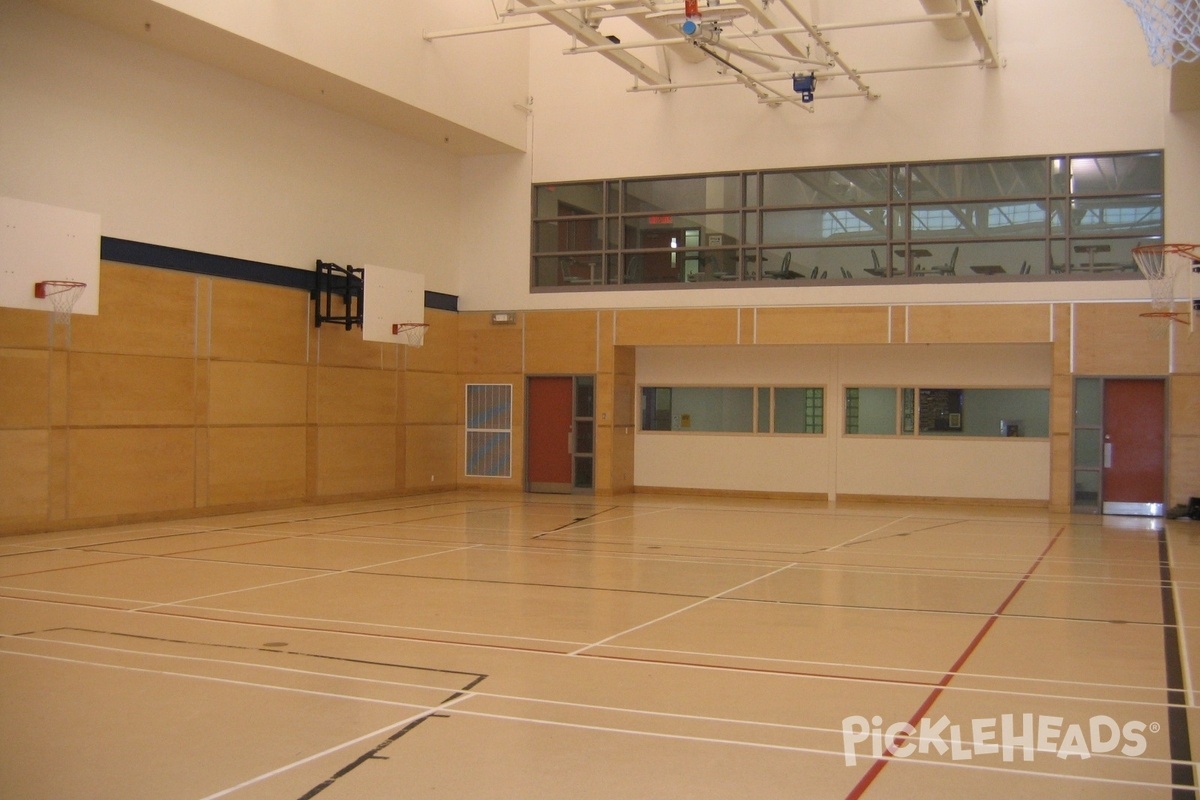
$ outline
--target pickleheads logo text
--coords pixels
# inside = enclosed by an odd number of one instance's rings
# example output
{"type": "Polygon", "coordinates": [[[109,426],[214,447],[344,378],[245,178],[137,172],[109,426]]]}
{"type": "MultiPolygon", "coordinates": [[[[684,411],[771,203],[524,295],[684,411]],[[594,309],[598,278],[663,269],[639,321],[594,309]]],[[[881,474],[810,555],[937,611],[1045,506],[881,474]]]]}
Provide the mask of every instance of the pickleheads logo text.
{"type": "Polygon", "coordinates": [[[969,760],[979,756],[999,756],[1004,762],[1033,761],[1036,756],[1087,759],[1096,754],[1117,753],[1129,757],[1141,756],[1147,749],[1146,733],[1155,734],[1161,729],[1159,723],[1133,720],[1122,723],[1106,715],[1097,715],[1081,722],[1069,722],[1063,717],[1025,713],[973,719],[966,725],[955,724],[945,715],[936,720],[922,718],[916,727],[908,722],[893,723],[884,727],[882,717],[849,716],[842,721],[843,750],[846,766],[855,766],[859,757],[904,758],[917,754],[949,755],[955,761],[969,760]]]}

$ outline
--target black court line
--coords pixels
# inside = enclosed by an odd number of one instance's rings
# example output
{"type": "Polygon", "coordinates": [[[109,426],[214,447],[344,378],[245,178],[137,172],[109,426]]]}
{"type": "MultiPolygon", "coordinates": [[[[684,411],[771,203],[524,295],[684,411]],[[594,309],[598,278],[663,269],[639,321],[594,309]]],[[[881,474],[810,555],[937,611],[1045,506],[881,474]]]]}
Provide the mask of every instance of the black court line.
{"type": "Polygon", "coordinates": [[[598,510],[591,514],[581,517],[574,518],[572,521],[535,535],[529,538],[536,540],[548,535],[568,529],[575,525],[595,518],[600,515],[620,508],[620,506],[609,506],[609,507],[598,510]]]}
{"type": "Polygon", "coordinates": [[[1171,773],[1173,786],[1172,800],[1193,800],[1197,797],[1195,765],[1192,759],[1192,750],[1188,725],[1187,700],[1185,693],[1177,611],[1175,600],[1166,531],[1164,527],[1158,534],[1163,622],[1163,641],[1167,691],[1168,734],[1172,764],[1171,773]]]}

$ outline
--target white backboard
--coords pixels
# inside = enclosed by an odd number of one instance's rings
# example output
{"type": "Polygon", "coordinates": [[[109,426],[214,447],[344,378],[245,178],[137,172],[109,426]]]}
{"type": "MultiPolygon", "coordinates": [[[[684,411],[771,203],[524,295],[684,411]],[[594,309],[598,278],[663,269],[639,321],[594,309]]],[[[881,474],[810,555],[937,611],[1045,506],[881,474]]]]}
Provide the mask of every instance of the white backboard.
{"type": "Polygon", "coordinates": [[[392,334],[393,324],[424,322],[424,308],[425,278],[423,274],[369,264],[364,266],[363,317],[363,340],[407,344],[407,338],[402,334],[392,334]]]}
{"type": "Polygon", "coordinates": [[[26,309],[52,311],[50,300],[34,296],[34,283],[47,280],[83,281],[88,286],[73,308],[73,313],[95,315],[99,314],[99,271],[101,224],[98,214],[9,198],[0,198],[0,306],[26,309]]]}

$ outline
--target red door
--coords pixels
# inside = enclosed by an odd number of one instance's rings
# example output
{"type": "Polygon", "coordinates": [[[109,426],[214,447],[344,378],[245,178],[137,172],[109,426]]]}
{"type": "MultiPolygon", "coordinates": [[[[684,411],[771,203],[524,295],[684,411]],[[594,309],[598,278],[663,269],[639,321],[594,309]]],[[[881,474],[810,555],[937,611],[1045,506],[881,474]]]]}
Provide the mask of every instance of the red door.
{"type": "Polygon", "coordinates": [[[570,377],[531,377],[528,383],[528,438],[527,481],[530,492],[570,492],[573,486],[572,469],[571,435],[573,420],[573,393],[574,379],[570,377]]]}
{"type": "Polygon", "coordinates": [[[1103,512],[1161,515],[1164,502],[1165,480],[1165,384],[1163,380],[1113,379],[1104,382],[1104,466],[1102,480],[1103,512]]]}

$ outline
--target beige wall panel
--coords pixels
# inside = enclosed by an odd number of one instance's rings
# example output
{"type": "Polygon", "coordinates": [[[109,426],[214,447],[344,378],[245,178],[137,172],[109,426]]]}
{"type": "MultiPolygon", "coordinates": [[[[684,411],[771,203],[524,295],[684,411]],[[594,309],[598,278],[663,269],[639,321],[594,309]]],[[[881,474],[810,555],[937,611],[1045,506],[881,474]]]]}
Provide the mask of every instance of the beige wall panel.
{"type": "Polygon", "coordinates": [[[598,371],[598,342],[599,312],[584,310],[560,312],[529,312],[525,314],[525,370],[527,374],[592,374],[598,371]]]}
{"type": "Polygon", "coordinates": [[[1051,378],[1050,397],[1050,429],[1052,434],[1070,434],[1073,429],[1074,407],[1074,393],[1073,378],[1068,375],[1056,375],[1051,378]]]}
{"type": "Polygon", "coordinates": [[[211,292],[211,357],[215,359],[293,363],[305,363],[307,356],[307,329],[311,324],[311,306],[308,293],[301,290],[214,277],[211,292]]]}
{"type": "Polygon", "coordinates": [[[467,328],[459,330],[458,372],[467,375],[477,374],[522,372],[523,366],[522,350],[523,346],[523,331],[521,327],[507,326],[494,326],[485,329],[467,328]]]}
{"type": "Polygon", "coordinates": [[[1166,339],[1156,339],[1151,336],[1151,322],[1138,316],[1140,312],[1151,310],[1149,304],[1123,303],[1119,304],[1076,304],[1075,309],[1075,373],[1081,375],[1166,375],[1168,365],[1168,349],[1166,339]]]}
{"type": "Polygon", "coordinates": [[[408,425],[406,431],[405,476],[407,489],[414,491],[444,488],[457,485],[459,471],[458,464],[458,427],[449,425],[408,425]]]}
{"type": "Polygon", "coordinates": [[[1197,312],[1195,324],[1198,331],[1189,334],[1188,327],[1180,324],[1174,324],[1173,329],[1174,364],[1173,371],[1179,373],[1200,374],[1200,312],[1197,312]]]}
{"type": "Polygon", "coordinates": [[[1053,357],[1052,369],[1055,374],[1070,374],[1071,368],[1072,339],[1071,322],[1071,307],[1067,304],[1055,304],[1053,314],[1054,342],[1052,351],[1053,357]]]}
{"type": "Polygon", "coordinates": [[[305,496],[306,456],[306,428],[302,426],[288,427],[265,427],[211,428],[208,432],[208,505],[216,505],[277,502],[291,500],[302,502],[305,496]]]}
{"type": "Polygon", "coordinates": [[[908,306],[890,306],[890,343],[906,343],[907,339],[908,306]]]}
{"type": "Polygon", "coordinates": [[[276,425],[303,424],[306,420],[307,390],[307,368],[300,365],[214,361],[208,363],[209,394],[208,398],[209,414],[208,422],[212,425],[276,425]]]}
{"type": "Polygon", "coordinates": [[[757,315],[757,344],[829,344],[833,343],[882,344],[888,341],[888,313],[885,307],[844,307],[840,308],[759,308],[757,315]]]}
{"type": "Polygon", "coordinates": [[[190,510],[194,507],[195,434],[192,428],[170,428],[73,429],[70,433],[68,474],[69,486],[68,513],[73,518],[190,510]]]}
{"type": "Polygon", "coordinates": [[[195,424],[195,361],[189,358],[171,358],[83,352],[71,354],[69,378],[69,422],[74,426],[160,425],[185,426],[195,424]]]}
{"type": "Polygon", "coordinates": [[[403,417],[407,424],[454,424],[458,422],[463,404],[462,382],[457,375],[440,373],[412,372],[405,374],[405,385],[404,389],[405,401],[403,417]]]}
{"type": "Polygon", "coordinates": [[[396,489],[397,461],[395,425],[325,425],[318,428],[317,461],[317,493],[324,498],[350,494],[387,492],[396,489]]]}
{"type": "Polygon", "coordinates": [[[27,523],[47,519],[49,513],[50,461],[49,430],[37,430],[0,430],[0,514],[0,530],[4,530],[8,524],[27,523]]]}
{"type": "Polygon", "coordinates": [[[1043,304],[1013,304],[1007,305],[935,306],[913,306],[909,308],[908,334],[910,343],[1032,343],[1050,341],[1050,307],[1043,304]]]}
{"type": "Polygon", "coordinates": [[[182,272],[105,262],[100,263],[100,312],[98,316],[73,315],[71,326],[72,350],[191,358],[195,353],[197,276],[182,272]]]}
{"type": "Polygon", "coordinates": [[[0,429],[49,427],[49,393],[50,352],[45,350],[0,349],[0,429]]]}
{"type": "Polygon", "coordinates": [[[614,347],[613,343],[615,324],[615,311],[599,311],[598,341],[599,345],[599,360],[597,372],[610,372],[614,370],[614,347]]]}
{"type": "Polygon", "coordinates": [[[741,308],[739,311],[739,344],[752,344],[756,343],[756,309],[752,308],[741,308]]]}
{"type": "Polygon", "coordinates": [[[1198,496],[1197,485],[1197,476],[1200,476],[1200,436],[1171,436],[1170,441],[1170,472],[1168,480],[1171,495],[1168,499],[1168,507],[1187,503],[1190,497],[1198,496]]]}
{"type": "Polygon", "coordinates": [[[47,312],[0,307],[0,347],[40,349],[45,349],[49,343],[49,316],[47,312]]]}
{"type": "Polygon", "coordinates": [[[318,391],[317,420],[318,424],[394,424],[398,422],[397,404],[398,398],[398,372],[389,370],[345,368],[322,366],[317,375],[318,391]]]}
{"type": "Polygon", "coordinates": [[[649,309],[645,310],[622,310],[617,312],[617,345],[716,344],[736,344],[739,331],[739,318],[738,309],[649,309]]]}
{"type": "Polygon", "coordinates": [[[400,362],[407,371],[453,372],[457,369],[459,340],[459,313],[426,308],[425,313],[425,320],[430,326],[426,333],[424,345],[418,349],[405,346],[400,347],[400,362]]]}
{"type": "Polygon", "coordinates": [[[1200,375],[1174,375],[1169,381],[1169,415],[1172,434],[1187,435],[1200,436],[1200,375]]]}
{"type": "Polygon", "coordinates": [[[1049,506],[1052,511],[1068,511],[1073,501],[1073,487],[1072,474],[1073,464],[1072,437],[1067,434],[1053,434],[1051,438],[1051,467],[1049,497],[1049,506]]]}
{"type": "Polygon", "coordinates": [[[328,366],[355,367],[371,369],[396,370],[401,362],[400,345],[363,340],[361,328],[353,327],[349,332],[341,325],[327,323],[314,330],[312,340],[315,345],[311,355],[312,363],[328,366]]]}

